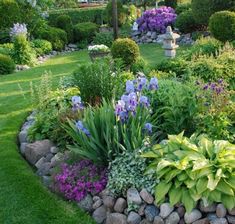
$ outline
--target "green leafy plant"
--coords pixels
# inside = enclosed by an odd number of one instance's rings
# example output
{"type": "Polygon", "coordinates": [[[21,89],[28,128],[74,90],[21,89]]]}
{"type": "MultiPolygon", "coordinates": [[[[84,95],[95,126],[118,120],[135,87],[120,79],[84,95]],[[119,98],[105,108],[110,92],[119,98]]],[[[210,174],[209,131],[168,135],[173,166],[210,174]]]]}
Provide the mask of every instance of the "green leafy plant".
{"type": "Polygon", "coordinates": [[[15,68],[15,66],[14,62],[10,57],[6,55],[0,54],[0,75],[9,74],[13,72],[15,68]]]}
{"type": "Polygon", "coordinates": [[[30,42],[32,48],[34,49],[37,55],[37,56],[46,55],[44,54],[49,54],[52,50],[52,45],[49,41],[40,39],[36,39],[32,41],[31,40],[31,44],[30,42]]]}
{"type": "Polygon", "coordinates": [[[196,206],[197,202],[201,199],[207,200],[209,203],[216,202],[222,202],[226,208],[231,209],[235,206],[234,196],[235,190],[235,174],[235,145],[223,140],[212,141],[204,136],[185,138],[182,133],[178,135],[169,135],[167,142],[154,146],[150,152],[143,154],[143,157],[151,159],[152,161],[147,170],[147,172],[155,172],[156,178],[159,184],[156,184],[155,193],[156,202],[159,204],[165,201],[167,195],[172,206],[178,203],[183,203],[186,208],[187,212],[189,212],[196,206]]]}
{"type": "Polygon", "coordinates": [[[191,10],[191,4],[189,3],[180,3],[182,4],[178,4],[176,8],[176,13],[177,15],[181,14],[181,13],[189,10],[190,8],[191,10]]]}
{"type": "Polygon", "coordinates": [[[94,38],[93,40],[94,44],[103,44],[109,47],[111,47],[114,39],[113,38],[113,34],[110,32],[99,32],[101,33],[96,33],[94,38]]]}
{"type": "Polygon", "coordinates": [[[12,53],[14,46],[12,43],[7,43],[3,44],[0,44],[0,54],[9,55],[9,57],[12,53]]]}

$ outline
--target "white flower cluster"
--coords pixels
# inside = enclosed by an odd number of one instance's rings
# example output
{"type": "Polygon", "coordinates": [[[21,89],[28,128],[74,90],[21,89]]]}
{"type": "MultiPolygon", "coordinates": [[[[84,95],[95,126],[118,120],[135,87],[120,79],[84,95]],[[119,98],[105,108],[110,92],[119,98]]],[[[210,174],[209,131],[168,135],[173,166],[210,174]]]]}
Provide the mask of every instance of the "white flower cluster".
{"type": "Polygon", "coordinates": [[[26,24],[22,23],[24,24],[17,23],[15,24],[14,24],[12,28],[10,30],[10,36],[13,37],[17,36],[18,35],[25,35],[26,37],[27,33],[27,28],[26,24]]]}
{"type": "Polygon", "coordinates": [[[89,46],[88,49],[89,52],[110,52],[110,50],[107,46],[102,44],[103,45],[97,45],[89,46]]]}

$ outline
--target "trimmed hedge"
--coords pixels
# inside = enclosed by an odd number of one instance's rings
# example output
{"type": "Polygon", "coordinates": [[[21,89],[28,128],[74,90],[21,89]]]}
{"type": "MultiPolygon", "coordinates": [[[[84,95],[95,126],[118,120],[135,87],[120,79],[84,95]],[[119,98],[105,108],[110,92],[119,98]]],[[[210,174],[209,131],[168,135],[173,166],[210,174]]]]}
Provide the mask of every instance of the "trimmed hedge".
{"type": "Polygon", "coordinates": [[[90,42],[94,39],[93,38],[98,30],[98,28],[97,24],[90,22],[87,22],[83,23],[78,23],[78,24],[74,26],[74,31],[75,41],[79,42],[82,41],[86,41],[90,42]]]}
{"type": "Polygon", "coordinates": [[[15,66],[14,62],[10,57],[6,55],[0,54],[0,75],[9,74],[13,72],[15,68],[15,66]]]}
{"type": "Polygon", "coordinates": [[[95,8],[90,8],[82,9],[78,8],[74,9],[68,9],[54,10],[49,12],[49,23],[52,25],[56,25],[56,18],[61,15],[67,15],[71,17],[73,24],[81,23],[86,22],[92,22],[101,25],[104,19],[105,12],[105,8],[103,7],[99,7],[95,8]]]}
{"type": "Polygon", "coordinates": [[[52,45],[49,41],[40,39],[36,39],[32,41],[31,40],[31,44],[30,42],[32,48],[35,50],[37,56],[46,55],[44,54],[49,54],[52,50],[52,45]]]}

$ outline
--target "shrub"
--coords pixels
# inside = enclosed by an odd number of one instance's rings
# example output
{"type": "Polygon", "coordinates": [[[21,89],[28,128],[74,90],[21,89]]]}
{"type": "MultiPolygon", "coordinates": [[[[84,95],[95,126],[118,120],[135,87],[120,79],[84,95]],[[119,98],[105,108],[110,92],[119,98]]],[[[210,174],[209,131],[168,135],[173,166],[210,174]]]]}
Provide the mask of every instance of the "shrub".
{"type": "Polygon", "coordinates": [[[177,6],[180,1],[178,0],[165,0],[165,5],[169,7],[176,8],[177,6]]]}
{"type": "Polygon", "coordinates": [[[0,75],[9,74],[13,72],[15,68],[15,65],[13,61],[10,57],[6,55],[0,54],[0,75]]]}
{"type": "Polygon", "coordinates": [[[9,55],[9,57],[12,53],[14,46],[12,43],[7,43],[3,44],[0,44],[0,54],[9,55]]]}
{"type": "Polygon", "coordinates": [[[115,40],[113,44],[111,49],[112,55],[114,58],[118,58],[122,59],[125,65],[131,65],[136,62],[138,58],[140,55],[140,53],[138,45],[132,40],[128,38],[122,38],[124,39],[119,39],[115,40]]]}
{"type": "Polygon", "coordinates": [[[217,39],[224,42],[227,41],[231,41],[235,39],[235,12],[223,11],[219,12],[218,12],[212,15],[209,22],[209,28],[213,36],[217,39]]]}
{"type": "Polygon", "coordinates": [[[208,203],[217,202],[222,202],[226,208],[231,209],[235,206],[234,197],[234,183],[235,179],[234,175],[234,166],[232,165],[235,161],[235,146],[226,141],[211,141],[203,136],[197,138],[193,135],[190,139],[183,137],[183,133],[176,135],[169,135],[167,143],[154,146],[151,152],[144,154],[144,157],[153,159],[148,169],[149,172],[154,172],[159,183],[156,183],[155,195],[156,203],[160,204],[164,202],[167,195],[169,198],[170,204],[173,206],[178,203],[183,203],[187,212],[190,212],[196,205],[199,200],[202,199],[208,203]]]}
{"type": "Polygon", "coordinates": [[[0,32],[0,43],[7,43],[11,41],[10,34],[10,30],[8,29],[1,29],[0,32]]]}
{"type": "Polygon", "coordinates": [[[108,183],[107,188],[113,193],[118,196],[125,196],[129,188],[133,187],[139,190],[146,189],[149,191],[147,192],[153,192],[154,180],[154,179],[151,175],[147,175],[143,176],[143,174],[145,171],[147,167],[146,159],[142,158],[141,157],[139,152],[138,151],[135,151],[131,152],[125,152],[117,157],[114,161],[111,162],[109,175],[108,176],[108,183]]]}
{"type": "Polygon", "coordinates": [[[111,47],[114,39],[113,36],[114,35],[110,32],[99,32],[101,33],[96,33],[94,38],[93,40],[94,44],[103,44],[109,47],[111,47]]]}
{"type": "Polygon", "coordinates": [[[176,13],[177,15],[181,14],[181,13],[189,10],[190,8],[191,10],[191,3],[181,3],[183,4],[179,4],[176,8],[176,13]]]}
{"type": "Polygon", "coordinates": [[[19,21],[21,17],[20,9],[18,3],[14,0],[1,0],[0,3],[0,13],[1,17],[0,30],[5,29],[3,28],[8,28],[13,26],[13,24],[19,21]]]}
{"type": "Polygon", "coordinates": [[[165,33],[167,26],[172,25],[175,21],[177,16],[175,13],[174,9],[167,7],[163,6],[165,7],[162,7],[154,9],[146,10],[143,14],[137,21],[137,22],[139,26],[139,31],[144,32],[151,31],[155,31],[161,33],[165,33]]]}
{"type": "Polygon", "coordinates": [[[51,42],[53,49],[56,50],[60,51],[64,49],[64,48],[67,43],[67,35],[65,31],[61,29],[53,27],[48,26],[43,30],[40,31],[39,36],[40,39],[44,39],[49,41],[50,42],[51,42]]]}
{"type": "Polygon", "coordinates": [[[191,9],[188,10],[183,12],[179,15],[178,16],[176,20],[175,26],[178,28],[179,28],[180,31],[184,33],[188,33],[193,31],[195,30],[197,25],[195,20],[193,18],[193,14],[191,9]]]}
{"type": "Polygon", "coordinates": [[[98,29],[98,26],[94,23],[88,22],[84,22],[86,23],[80,23],[74,26],[74,29],[75,41],[80,42],[78,41],[87,40],[89,42],[91,42],[92,41],[94,36],[98,29]]]}
{"type": "Polygon", "coordinates": [[[71,16],[65,15],[61,15],[56,18],[56,27],[57,27],[63,30],[67,33],[67,40],[71,43],[72,43],[74,39],[73,34],[73,26],[72,21],[70,17],[71,16]]]}
{"type": "Polygon", "coordinates": [[[14,39],[14,46],[12,54],[12,57],[16,64],[21,64],[34,65],[36,62],[36,56],[35,51],[31,48],[30,44],[27,40],[26,36],[22,35],[17,35],[14,39]]]}
{"type": "Polygon", "coordinates": [[[133,72],[135,74],[139,73],[137,72],[143,72],[141,73],[148,74],[150,71],[150,67],[147,61],[145,60],[141,57],[139,57],[135,63],[131,65],[130,69],[132,73],[133,72]]]}
{"type": "Polygon", "coordinates": [[[37,55],[37,56],[49,54],[52,50],[52,45],[49,41],[40,39],[36,39],[32,41],[31,42],[31,46],[35,51],[37,55]]]}

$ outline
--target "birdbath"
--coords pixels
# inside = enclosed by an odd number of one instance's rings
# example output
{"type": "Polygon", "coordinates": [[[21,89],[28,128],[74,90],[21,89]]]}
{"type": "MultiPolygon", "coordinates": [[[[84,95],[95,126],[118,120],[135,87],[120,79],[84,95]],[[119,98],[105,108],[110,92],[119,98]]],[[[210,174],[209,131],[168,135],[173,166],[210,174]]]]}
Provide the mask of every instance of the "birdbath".
{"type": "Polygon", "coordinates": [[[180,37],[180,35],[172,32],[172,30],[171,26],[168,26],[166,30],[166,32],[164,36],[163,37],[163,48],[165,51],[165,56],[170,58],[174,58],[176,55],[176,50],[179,46],[176,43],[176,39],[180,37]]]}

